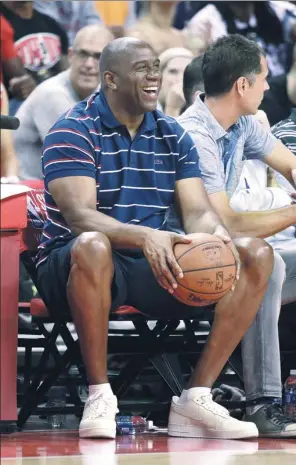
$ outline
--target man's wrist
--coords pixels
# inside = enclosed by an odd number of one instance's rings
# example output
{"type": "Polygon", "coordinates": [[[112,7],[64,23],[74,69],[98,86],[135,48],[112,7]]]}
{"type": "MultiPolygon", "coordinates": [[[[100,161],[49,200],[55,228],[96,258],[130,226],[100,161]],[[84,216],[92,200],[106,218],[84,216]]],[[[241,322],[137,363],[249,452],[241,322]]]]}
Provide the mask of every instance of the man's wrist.
{"type": "Polygon", "coordinates": [[[229,236],[227,237],[231,238],[230,234],[226,227],[224,225],[220,224],[219,224],[217,225],[216,225],[214,233],[215,234],[220,233],[218,234],[223,234],[225,236],[229,236]]]}

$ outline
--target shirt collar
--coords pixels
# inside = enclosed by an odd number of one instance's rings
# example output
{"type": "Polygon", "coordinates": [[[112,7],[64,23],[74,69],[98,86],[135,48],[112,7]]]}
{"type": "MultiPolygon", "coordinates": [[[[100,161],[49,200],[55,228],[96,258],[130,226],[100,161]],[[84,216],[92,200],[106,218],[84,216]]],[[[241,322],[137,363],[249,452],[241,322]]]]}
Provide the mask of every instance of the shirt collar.
{"type": "Polygon", "coordinates": [[[296,125],[296,107],[294,109],[293,107],[290,117],[290,118],[296,125]]]}
{"type": "MultiPolygon", "coordinates": [[[[109,128],[114,128],[119,127],[124,125],[118,121],[112,112],[103,93],[104,92],[99,91],[96,96],[96,102],[99,107],[100,114],[102,123],[109,128]]],[[[144,119],[139,129],[140,133],[152,132],[156,127],[156,122],[154,116],[152,112],[148,112],[144,114],[144,119]]]]}
{"type": "Polygon", "coordinates": [[[199,93],[195,100],[194,105],[198,113],[203,113],[204,117],[207,122],[207,126],[209,127],[214,138],[218,140],[230,134],[229,133],[238,128],[238,123],[233,124],[227,132],[219,123],[204,102],[204,98],[205,94],[203,93],[199,93]]]}

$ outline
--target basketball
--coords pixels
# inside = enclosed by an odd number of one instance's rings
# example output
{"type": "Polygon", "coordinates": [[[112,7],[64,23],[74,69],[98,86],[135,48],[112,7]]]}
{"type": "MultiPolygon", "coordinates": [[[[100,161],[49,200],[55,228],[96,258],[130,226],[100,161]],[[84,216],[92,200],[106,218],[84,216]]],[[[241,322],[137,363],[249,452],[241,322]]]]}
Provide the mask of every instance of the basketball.
{"type": "Polygon", "coordinates": [[[181,302],[191,306],[206,306],[218,302],[230,290],[235,280],[236,272],[236,264],[234,256],[231,250],[222,240],[215,236],[208,234],[203,233],[195,234],[194,240],[189,244],[176,244],[174,248],[175,257],[184,274],[183,278],[176,278],[178,286],[173,295],[181,302]]]}

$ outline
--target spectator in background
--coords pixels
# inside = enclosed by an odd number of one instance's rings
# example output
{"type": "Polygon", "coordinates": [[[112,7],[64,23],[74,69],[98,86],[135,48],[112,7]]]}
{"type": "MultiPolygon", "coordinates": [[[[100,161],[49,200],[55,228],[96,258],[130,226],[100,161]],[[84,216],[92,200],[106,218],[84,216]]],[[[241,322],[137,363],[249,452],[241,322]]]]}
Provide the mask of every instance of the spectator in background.
{"type": "Polygon", "coordinates": [[[14,44],[14,32],[9,22],[0,14],[0,35],[1,55],[0,78],[0,82],[2,82],[2,70],[6,77],[6,82],[11,96],[21,99],[25,99],[36,86],[36,82],[25,70],[22,62],[18,56],[14,44]]]}
{"type": "Polygon", "coordinates": [[[293,108],[291,113],[288,118],[280,122],[272,128],[272,131],[275,136],[284,143],[287,148],[296,155],[296,103],[294,108],[293,108]]]}
{"type": "MultiPolygon", "coordinates": [[[[13,183],[18,182],[18,163],[13,144],[12,136],[11,131],[1,129],[0,145],[1,151],[1,161],[0,165],[1,171],[1,183],[13,183]]],[[[0,83],[0,104],[1,114],[5,115],[9,115],[8,104],[8,99],[6,91],[2,83],[0,83]]]]}
{"type": "Polygon", "coordinates": [[[103,22],[105,26],[111,29],[114,36],[118,38],[124,36],[124,31],[129,28],[133,27],[136,21],[136,1],[122,1],[112,0],[110,1],[95,1],[95,7],[103,22]]]}
{"type": "Polygon", "coordinates": [[[293,106],[296,107],[296,44],[293,50],[293,62],[290,71],[286,74],[270,78],[268,82],[270,89],[266,92],[260,108],[266,113],[271,126],[272,126],[279,122],[288,118],[292,110],[293,106]]]}
{"type": "Polygon", "coordinates": [[[66,33],[53,19],[34,10],[32,1],[2,1],[0,7],[0,12],[10,23],[14,31],[14,37],[16,50],[25,68],[33,77],[37,84],[55,75],[64,70],[68,67],[68,62],[66,56],[68,49],[68,41],[66,33]]]}
{"type": "Polygon", "coordinates": [[[73,47],[69,49],[69,58],[70,68],[38,86],[23,104],[16,115],[20,120],[20,128],[14,134],[14,140],[16,152],[21,163],[20,174],[22,179],[42,179],[41,168],[41,154],[43,141],[48,131],[58,118],[79,101],[84,99],[97,90],[99,83],[99,62],[101,51],[113,38],[110,31],[99,25],[91,25],[81,29],[74,40],[73,47]]]}
{"type": "MultiPolygon", "coordinates": [[[[296,106],[292,110],[292,111],[289,117],[275,125],[272,129],[274,136],[278,139],[296,156],[296,106]]],[[[278,173],[275,173],[275,177],[278,184],[285,188],[286,190],[292,194],[296,192],[295,191],[292,186],[288,184],[286,180],[278,173]]],[[[293,197],[296,198],[296,196],[293,197]]]]}
{"type": "Polygon", "coordinates": [[[173,20],[175,15],[176,9],[178,2],[174,1],[164,1],[150,1],[145,3],[144,10],[134,27],[127,29],[126,34],[128,36],[138,38],[147,42],[155,51],[159,55],[168,48],[177,47],[184,47],[185,43],[182,32],[172,27],[173,20]]]}
{"type": "Polygon", "coordinates": [[[185,102],[182,90],[183,82],[183,76],[185,68],[191,61],[193,57],[192,52],[184,48],[170,48],[165,51],[159,56],[160,64],[160,70],[162,73],[162,84],[158,100],[162,107],[162,111],[167,115],[172,117],[176,117],[180,115],[180,111],[185,102]]]}
{"type": "Polygon", "coordinates": [[[237,33],[256,41],[265,51],[270,75],[275,76],[281,75],[287,71],[290,67],[289,56],[289,45],[295,40],[294,33],[294,29],[296,22],[296,10],[294,6],[290,5],[286,2],[270,1],[238,1],[225,2],[219,1],[208,5],[197,13],[188,24],[184,32],[194,53],[201,53],[220,36],[237,33]]]}
{"type": "Polygon", "coordinates": [[[190,1],[186,0],[188,1],[182,1],[178,2],[178,6],[177,7],[175,16],[173,26],[178,29],[181,30],[185,27],[190,19],[201,9],[209,2],[203,1],[190,1]]]}
{"type": "Polygon", "coordinates": [[[76,35],[80,29],[88,25],[101,23],[100,18],[95,9],[94,1],[90,0],[84,1],[74,0],[76,1],[62,0],[63,1],[34,0],[34,9],[41,13],[51,17],[65,30],[68,36],[69,44],[71,47],[76,35]]]}
{"type": "Polygon", "coordinates": [[[202,68],[203,54],[195,58],[189,63],[185,69],[183,79],[183,93],[184,95],[186,108],[183,108],[183,111],[190,106],[195,101],[196,95],[200,92],[204,92],[204,85],[203,81],[202,68]]]}

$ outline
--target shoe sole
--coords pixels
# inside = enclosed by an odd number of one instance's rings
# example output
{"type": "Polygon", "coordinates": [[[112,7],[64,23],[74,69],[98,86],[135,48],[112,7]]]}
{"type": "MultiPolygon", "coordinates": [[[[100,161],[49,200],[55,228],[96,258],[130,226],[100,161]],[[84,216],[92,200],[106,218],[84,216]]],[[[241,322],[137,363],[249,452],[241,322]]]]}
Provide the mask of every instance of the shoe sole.
{"type": "Polygon", "coordinates": [[[283,439],[292,438],[296,438],[296,432],[294,431],[292,432],[287,432],[273,433],[269,433],[263,434],[265,433],[259,433],[259,437],[262,438],[272,438],[283,439]]]}
{"type": "Polygon", "coordinates": [[[173,425],[169,424],[168,429],[168,435],[176,437],[198,438],[209,439],[249,439],[258,437],[258,431],[246,432],[241,430],[233,431],[226,431],[212,430],[195,426],[173,425]]]}
{"type": "Polygon", "coordinates": [[[82,438],[100,438],[111,439],[115,439],[116,435],[116,428],[114,431],[106,430],[99,428],[86,428],[79,430],[79,437],[82,438]]]}

